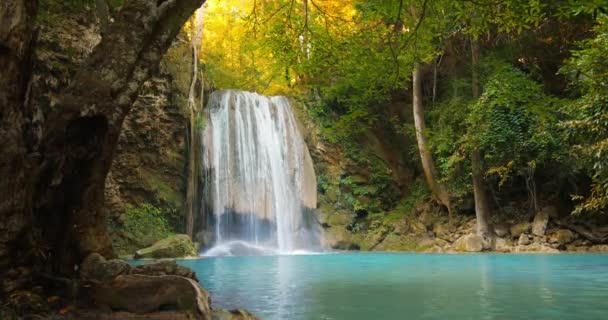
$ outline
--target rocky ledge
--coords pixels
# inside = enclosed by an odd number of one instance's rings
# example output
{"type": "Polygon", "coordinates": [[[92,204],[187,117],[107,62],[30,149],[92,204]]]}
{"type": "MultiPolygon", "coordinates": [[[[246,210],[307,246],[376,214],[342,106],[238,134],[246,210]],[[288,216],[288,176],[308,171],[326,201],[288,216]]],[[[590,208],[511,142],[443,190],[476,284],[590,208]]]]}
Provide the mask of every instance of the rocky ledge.
{"type": "MultiPolygon", "coordinates": [[[[407,251],[440,253],[445,252],[479,252],[483,251],[523,253],[533,252],[544,253],[575,252],[608,252],[608,226],[604,223],[591,223],[571,215],[559,214],[556,206],[546,205],[532,215],[504,215],[494,217],[491,226],[492,233],[487,240],[475,234],[476,222],[474,216],[457,215],[449,219],[445,213],[437,210],[427,203],[415,209],[412,215],[396,221],[379,224],[363,232],[351,232],[342,226],[340,217],[332,217],[324,227],[326,232],[324,242],[329,247],[342,250],[390,251],[407,251]]],[[[344,221],[350,221],[349,217],[344,217],[344,221]]]]}
{"type": "Polygon", "coordinates": [[[172,319],[189,319],[252,320],[257,318],[245,310],[234,310],[212,309],[209,294],[199,284],[195,274],[191,269],[178,265],[174,260],[164,259],[149,264],[133,267],[126,262],[118,259],[107,260],[98,254],[94,253],[87,257],[81,265],[79,286],[80,298],[79,305],[73,315],[78,319],[172,319]]]}

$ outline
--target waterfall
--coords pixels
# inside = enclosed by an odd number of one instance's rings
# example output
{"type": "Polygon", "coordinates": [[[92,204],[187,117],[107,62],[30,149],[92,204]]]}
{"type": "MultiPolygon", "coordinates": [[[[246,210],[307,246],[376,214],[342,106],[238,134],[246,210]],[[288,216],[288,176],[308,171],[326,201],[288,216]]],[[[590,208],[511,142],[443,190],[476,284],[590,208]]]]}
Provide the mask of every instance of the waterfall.
{"type": "Polygon", "coordinates": [[[229,90],[213,92],[206,110],[208,119],[203,135],[203,175],[205,194],[203,201],[206,209],[204,213],[208,231],[213,231],[215,247],[206,252],[210,255],[223,254],[247,254],[267,251],[284,253],[302,250],[313,250],[319,247],[318,225],[314,219],[313,210],[316,206],[316,179],[310,155],[300,132],[288,99],[284,97],[268,97],[249,92],[229,90]]]}

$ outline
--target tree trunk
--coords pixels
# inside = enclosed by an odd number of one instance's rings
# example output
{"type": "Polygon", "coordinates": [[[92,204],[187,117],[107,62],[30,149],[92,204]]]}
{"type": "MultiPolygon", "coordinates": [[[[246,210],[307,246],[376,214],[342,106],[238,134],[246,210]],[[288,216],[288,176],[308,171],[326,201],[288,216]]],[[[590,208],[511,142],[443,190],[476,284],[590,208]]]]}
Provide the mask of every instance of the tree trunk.
{"type": "Polygon", "coordinates": [[[127,1],[99,44],[76,73],[69,86],[51,102],[51,112],[44,123],[42,138],[37,146],[29,146],[25,140],[21,120],[24,115],[25,85],[28,74],[26,49],[31,38],[32,18],[31,10],[15,10],[22,7],[35,6],[36,1],[16,0],[3,0],[0,6],[0,65],[11,73],[0,73],[2,113],[0,120],[0,138],[11,147],[4,149],[0,158],[0,210],[1,218],[10,224],[11,232],[0,235],[0,260],[10,268],[15,265],[13,252],[18,250],[20,240],[26,232],[25,225],[38,230],[44,242],[40,255],[52,272],[69,275],[75,271],[74,267],[89,253],[98,252],[106,256],[114,256],[106,231],[106,214],[104,208],[104,185],[123,122],[143,84],[158,65],[162,57],[185,22],[205,0],[169,0],[161,1],[135,0],[127,1]]]}
{"type": "Polygon", "coordinates": [[[0,5],[0,71],[0,129],[0,140],[3,148],[0,154],[0,221],[0,275],[2,275],[2,285],[0,289],[0,296],[14,288],[16,282],[28,281],[23,275],[16,275],[13,280],[7,273],[8,269],[21,265],[25,256],[24,249],[28,247],[29,241],[27,234],[32,221],[31,202],[32,189],[30,183],[30,168],[22,125],[24,121],[23,115],[30,72],[29,68],[33,33],[33,26],[38,2],[34,0],[1,0],[0,5]]]}
{"type": "Polygon", "coordinates": [[[428,143],[425,131],[424,112],[422,102],[421,77],[420,68],[417,66],[413,71],[412,77],[413,81],[413,111],[417,142],[423,170],[425,178],[433,196],[443,205],[447,208],[450,216],[451,216],[452,210],[449,195],[445,187],[438,182],[436,168],[430,151],[428,148],[428,143]]]}
{"type": "MultiPolygon", "coordinates": [[[[477,233],[485,239],[491,236],[488,223],[488,218],[490,209],[489,202],[489,197],[485,185],[483,165],[483,158],[481,153],[475,146],[471,153],[472,172],[473,188],[474,194],[477,225],[477,233]]],[[[480,92],[478,74],[478,44],[476,40],[471,40],[472,72],[472,93],[473,97],[478,98],[480,97],[480,92]]]]}

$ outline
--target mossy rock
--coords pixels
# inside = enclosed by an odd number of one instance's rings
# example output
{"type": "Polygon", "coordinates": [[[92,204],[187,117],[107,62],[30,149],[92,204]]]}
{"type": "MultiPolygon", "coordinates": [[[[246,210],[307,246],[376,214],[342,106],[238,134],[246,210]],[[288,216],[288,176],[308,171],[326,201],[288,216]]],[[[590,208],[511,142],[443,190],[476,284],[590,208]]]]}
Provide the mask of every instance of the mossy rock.
{"type": "Polygon", "coordinates": [[[177,234],[156,242],[152,246],[136,251],[134,257],[135,259],[146,258],[178,258],[183,257],[196,256],[197,252],[195,246],[187,234],[177,234]]]}

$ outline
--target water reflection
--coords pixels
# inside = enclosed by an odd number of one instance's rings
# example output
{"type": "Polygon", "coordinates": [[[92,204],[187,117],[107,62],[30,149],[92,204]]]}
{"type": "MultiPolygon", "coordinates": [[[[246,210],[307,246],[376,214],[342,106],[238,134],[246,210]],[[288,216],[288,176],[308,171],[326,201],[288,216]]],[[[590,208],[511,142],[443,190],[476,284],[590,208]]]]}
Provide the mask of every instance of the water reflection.
{"type": "Polygon", "coordinates": [[[195,268],[205,287],[211,291],[215,306],[227,308],[246,308],[266,319],[462,319],[603,319],[608,310],[608,306],[605,302],[608,297],[608,255],[578,255],[574,257],[566,255],[454,255],[380,254],[329,254],[310,256],[281,256],[214,258],[198,260],[188,260],[181,262],[195,268]],[[583,264],[584,268],[572,268],[583,264]]]}

